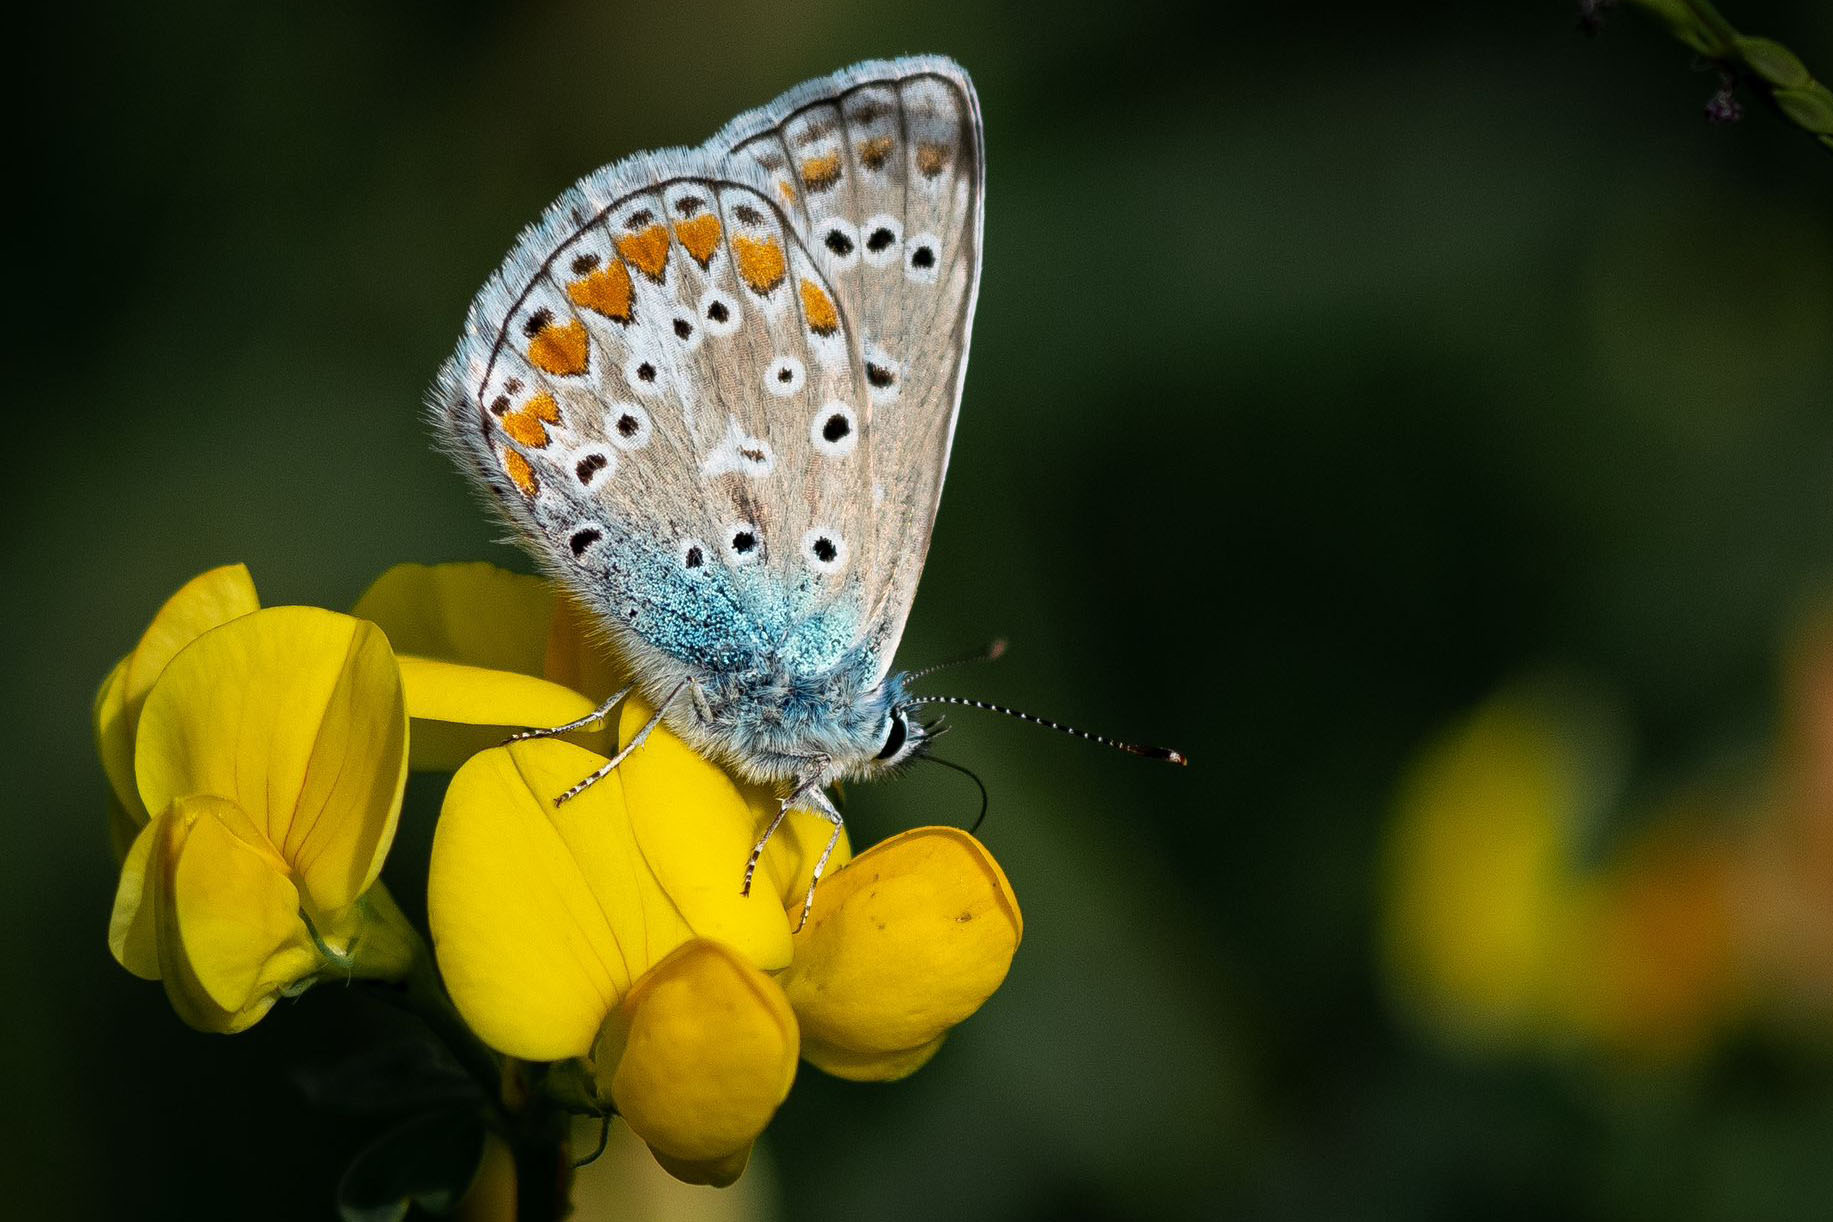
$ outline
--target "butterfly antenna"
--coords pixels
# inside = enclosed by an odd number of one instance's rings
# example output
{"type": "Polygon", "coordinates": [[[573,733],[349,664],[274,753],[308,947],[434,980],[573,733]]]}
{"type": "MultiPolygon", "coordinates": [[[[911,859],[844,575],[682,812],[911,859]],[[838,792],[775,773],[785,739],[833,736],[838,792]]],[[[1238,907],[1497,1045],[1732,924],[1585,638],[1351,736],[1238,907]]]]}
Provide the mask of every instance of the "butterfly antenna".
{"type": "Polygon", "coordinates": [[[968,830],[970,835],[977,833],[988,811],[989,801],[988,790],[977,774],[964,766],[929,754],[929,756],[922,757],[928,761],[940,765],[964,775],[974,782],[980,793],[981,805],[977,816],[968,830]]]}
{"type": "Polygon", "coordinates": [[[912,683],[926,676],[948,668],[970,663],[995,661],[1004,655],[1007,647],[1007,641],[1000,637],[972,652],[924,667],[909,674],[906,678],[906,682],[912,683]]]}
{"type": "Polygon", "coordinates": [[[1007,707],[972,699],[936,696],[916,698],[908,702],[908,707],[932,704],[942,704],[979,709],[1012,717],[1019,720],[1142,757],[1167,761],[1182,766],[1188,764],[1188,757],[1173,749],[1126,743],[1007,707]]]}

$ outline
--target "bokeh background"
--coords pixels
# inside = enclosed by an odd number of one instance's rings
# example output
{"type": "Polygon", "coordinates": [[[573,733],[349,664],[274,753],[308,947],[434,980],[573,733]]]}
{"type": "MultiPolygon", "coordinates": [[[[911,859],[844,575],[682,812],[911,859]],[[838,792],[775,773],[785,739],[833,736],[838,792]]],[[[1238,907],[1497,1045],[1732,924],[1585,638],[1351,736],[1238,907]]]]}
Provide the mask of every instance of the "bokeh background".
{"type": "MultiPolygon", "coordinates": [[[[935,686],[1186,749],[1196,764],[1169,770],[965,712],[946,747],[993,790],[984,834],[1026,906],[1027,937],[1005,989],[909,1082],[854,1087],[806,1070],[774,1127],[744,1208],[793,1218],[1532,1217],[1786,1218],[1833,1216],[1833,939],[1833,788],[1802,782],[1828,768],[1833,676],[1805,662],[1833,583],[1833,157],[1746,92],[1746,121],[1713,129],[1700,116],[1717,79],[1635,12],[1586,39],[1569,5],[701,3],[69,5],[42,7],[10,58],[29,86],[15,124],[11,396],[0,898],[8,949],[0,1027],[6,1214],[49,1218],[322,1218],[361,1125],[304,1104],[295,1071],[340,1050],[371,1021],[358,1000],[321,987],[238,1038],[195,1035],[105,950],[113,874],[87,717],[94,688],[167,594],[206,566],[246,560],[266,601],[345,607],[390,563],[485,558],[522,568],[427,441],[418,405],[472,295],[520,227],[578,174],[635,149],[693,141],[795,82],[867,56],[942,50],[975,74],[989,133],[988,257],[958,446],[905,660],[920,663],[1006,633],[1010,657],[935,686]],[[1791,886],[1798,928],[1745,919],[1791,886]]],[[[923,770],[854,798],[855,840],[974,814],[961,777],[923,770]]],[[[1807,0],[1724,0],[1729,16],[1833,74],[1833,8],[1807,0]]],[[[429,840],[439,781],[416,778],[391,881],[404,893],[429,840]]]]}

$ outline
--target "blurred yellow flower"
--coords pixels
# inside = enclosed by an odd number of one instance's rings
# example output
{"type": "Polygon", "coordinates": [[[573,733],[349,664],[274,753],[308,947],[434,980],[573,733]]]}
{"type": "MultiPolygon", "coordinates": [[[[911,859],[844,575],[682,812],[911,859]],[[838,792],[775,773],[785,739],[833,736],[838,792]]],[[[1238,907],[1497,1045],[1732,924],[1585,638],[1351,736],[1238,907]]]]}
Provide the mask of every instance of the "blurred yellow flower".
{"type": "Polygon", "coordinates": [[[1738,852],[1733,844],[1704,830],[1709,821],[1670,812],[1608,859],[1589,866],[1580,850],[1591,774],[1599,770],[1575,724],[1573,708],[1518,690],[1504,692],[1424,749],[1403,782],[1388,839],[1383,913],[1384,965],[1397,998],[1423,1025],[1460,1045],[1477,1050],[1588,1049],[1643,1062],[1675,1061],[1698,1053],[1738,1010],[1744,991],[1735,920],[1738,852]]]}
{"type": "Polygon", "coordinates": [[[1401,784],[1394,821],[1389,831],[1384,876],[1383,945],[1388,975],[1403,1003],[1461,1043],[1518,1046],[1560,1029],[1572,1003],[1574,952],[1596,901],[1593,888],[1576,871],[1582,815],[1580,768],[1568,738],[1534,703],[1505,696],[1484,707],[1423,750],[1401,784]]]}
{"type": "Polygon", "coordinates": [[[175,1009],[191,1026],[232,1033],[257,1022],[282,995],[295,993],[324,975],[400,977],[411,960],[414,937],[376,878],[394,833],[406,768],[407,717],[397,666],[379,629],[356,619],[311,607],[257,608],[246,570],[238,566],[205,573],[168,601],[137,647],[110,675],[96,704],[97,738],[118,806],[118,821],[138,827],[123,860],[108,940],[115,957],[137,976],[162,980],[175,1009]]]}
{"type": "MultiPolygon", "coordinates": [[[[672,1173],[690,1182],[730,1184],[790,1086],[798,1054],[847,1078],[890,1079],[912,1071],[931,1055],[948,1029],[976,1010],[1003,981],[1023,928],[1004,875],[977,841],[955,829],[918,828],[849,861],[844,837],[804,930],[790,932],[829,825],[814,815],[793,814],[770,844],[749,897],[738,894],[743,863],[776,808],[770,793],[740,786],[662,729],[608,777],[559,808],[553,799],[603,762],[602,756],[559,740],[530,741],[479,753],[454,776],[436,834],[429,877],[429,917],[441,972],[459,1011],[482,1039],[507,1055],[540,1062],[581,1058],[600,1103],[615,1108],[672,1173]]],[[[638,702],[622,714],[626,734],[649,712],[638,702]]]]}

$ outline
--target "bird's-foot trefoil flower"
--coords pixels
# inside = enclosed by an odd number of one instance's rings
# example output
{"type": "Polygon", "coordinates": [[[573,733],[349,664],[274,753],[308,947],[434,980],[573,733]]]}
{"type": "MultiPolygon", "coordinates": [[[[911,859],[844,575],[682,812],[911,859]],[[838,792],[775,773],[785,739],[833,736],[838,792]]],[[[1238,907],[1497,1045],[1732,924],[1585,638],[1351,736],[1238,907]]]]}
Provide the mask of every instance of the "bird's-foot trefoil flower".
{"type": "MultiPolygon", "coordinates": [[[[1003,873],[978,841],[955,829],[921,827],[851,858],[844,838],[804,929],[791,932],[830,825],[816,816],[794,813],[769,845],[749,896],[738,887],[749,849],[776,810],[774,794],[737,783],[663,729],[600,783],[560,806],[553,800],[604,759],[566,741],[539,740],[486,751],[470,760],[452,780],[436,836],[429,879],[429,917],[440,967],[459,1012],[486,1043],[515,1058],[576,1062],[597,1106],[618,1111],[672,1173],[693,1182],[730,1184],[791,1085],[798,1056],[848,1079],[889,1080],[912,1072],[933,1055],[949,1029],[977,1010],[1003,981],[1023,930],[1019,910],[1003,873]]],[[[650,712],[639,701],[622,713],[620,733],[629,734],[650,712]]]]}
{"type": "Polygon", "coordinates": [[[374,625],[315,607],[258,608],[248,571],[237,566],[204,573],[167,602],[133,653],[113,670],[96,704],[97,736],[115,796],[117,827],[135,829],[124,854],[108,940],[115,957],[137,976],[161,980],[178,1015],[201,1030],[233,1033],[259,1020],[280,999],[326,977],[400,977],[410,965],[415,937],[376,878],[395,831],[406,767],[407,719],[399,672],[385,637],[374,625]]]}

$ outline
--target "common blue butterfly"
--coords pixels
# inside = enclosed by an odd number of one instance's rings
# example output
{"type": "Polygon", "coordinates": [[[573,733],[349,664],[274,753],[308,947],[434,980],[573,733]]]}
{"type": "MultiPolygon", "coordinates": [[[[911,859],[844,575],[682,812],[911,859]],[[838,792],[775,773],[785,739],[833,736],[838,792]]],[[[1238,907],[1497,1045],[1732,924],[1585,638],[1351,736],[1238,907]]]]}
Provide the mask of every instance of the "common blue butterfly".
{"type": "MultiPolygon", "coordinates": [[[[824,785],[880,774],[923,751],[930,734],[913,716],[908,674],[891,671],[930,540],[957,418],[982,257],[984,162],[980,108],[966,72],[946,57],[871,61],[807,83],[734,120],[703,146],[639,154],[588,174],[529,227],[471,305],[460,346],[441,371],[430,402],[438,434],[551,576],[594,612],[656,717],[580,789],[614,768],[663,718],[683,740],[741,777],[786,788],[781,810],[808,808],[841,825],[824,785]]],[[[578,728],[606,715],[628,688],[585,721],[535,734],[578,728]]]]}

